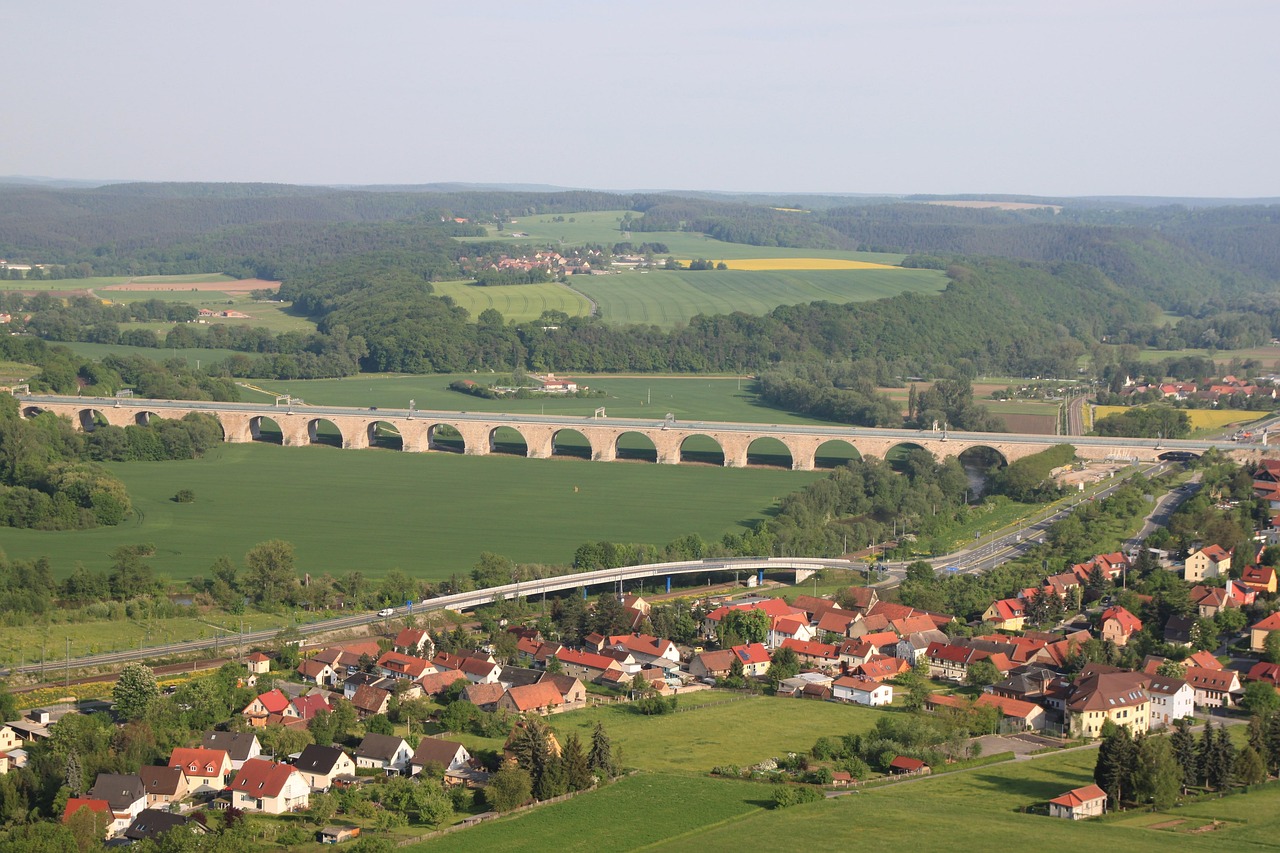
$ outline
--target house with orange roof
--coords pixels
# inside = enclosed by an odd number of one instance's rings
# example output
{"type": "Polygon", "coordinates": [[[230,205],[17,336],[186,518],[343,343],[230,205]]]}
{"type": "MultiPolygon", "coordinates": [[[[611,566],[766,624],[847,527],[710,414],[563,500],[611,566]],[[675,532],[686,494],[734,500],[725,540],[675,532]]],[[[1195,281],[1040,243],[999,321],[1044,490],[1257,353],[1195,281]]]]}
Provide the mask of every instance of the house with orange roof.
{"type": "Polygon", "coordinates": [[[690,659],[689,672],[694,678],[725,678],[729,676],[735,656],[731,650],[717,650],[696,654],[690,659]]]}
{"type": "Polygon", "coordinates": [[[1132,634],[1142,629],[1142,624],[1140,620],[1125,608],[1117,605],[1110,608],[1103,612],[1101,620],[1101,638],[1105,641],[1109,641],[1121,648],[1127,644],[1132,634]]]}
{"type": "Polygon", "coordinates": [[[1250,627],[1250,647],[1252,652],[1261,653],[1265,651],[1265,641],[1268,634],[1274,631],[1280,631],[1280,612],[1272,614],[1256,623],[1250,627]]]}
{"type": "Polygon", "coordinates": [[[1191,666],[1186,669],[1184,678],[1194,691],[1195,704],[1202,707],[1233,707],[1243,693],[1237,671],[1221,669],[1214,670],[1191,666]]]}
{"type": "Polygon", "coordinates": [[[531,684],[516,686],[506,690],[497,703],[497,708],[516,714],[534,713],[543,716],[563,710],[563,697],[553,684],[546,682],[539,682],[531,684]]]}
{"type": "Polygon", "coordinates": [[[1280,688],[1280,665],[1264,662],[1259,662],[1251,668],[1245,678],[1246,681],[1262,681],[1270,684],[1275,687],[1280,688]]]}
{"type": "Polygon", "coordinates": [[[188,789],[190,793],[198,793],[204,791],[219,791],[225,786],[233,771],[232,762],[226,750],[198,748],[174,748],[167,766],[181,768],[188,781],[188,789]]]}
{"type": "Polygon", "coordinates": [[[808,623],[808,614],[802,609],[791,605],[781,598],[772,598],[761,600],[720,606],[706,615],[704,625],[704,631],[709,636],[714,636],[722,619],[732,610],[743,610],[747,611],[758,610],[762,611],[768,615],[771,621],[784,616],[796,616],[808,623]]]}
{"type": "Polygon", "coordinates": [[[792,602],[794,606],[800,608],[809,614],[811,623],[818,623],[822,616],[834,609],[838,609],[837,603],[830,599],[806,595],[798,595],[792,602]]]}
{"type": "Polygon", "coordinates": [[[832,697],[837,700],[874,707],[891,705],[893,698],[893,689],[891,685],[860,676],[852,675],[836,679],[831,685],[832,697]]]}
{"type": "Polygon", "coordinates": [[[1074,682],[1068,685],[1062,698],[1067,726],[1072,736],[1096,738],[1101,736],[1102,727],[1106,721],[1129,728],[1134,734],[1144,733],[1150,729],[1150,698],[1145,686],[1150,676],[1098,665],[1088,665],[1074,682]]]}
{"type": "Polygon", "coordinates": [[[882,655],[873,655],[862,663],[852,668],[851,673],[878,682],[894,678],[910,670],[912,664],[900,658],[882,655]]]}
{"type": "Polygon", "coordinates": [[[416,681],[425,696],[437,696],[446,691],[456,682],[468,680],[464,674],[457,670],[446,669],[439,671],[425,674],[416,681]]]}
{"type": "Polygon", "coordinates": [[[1049,801],[1049,813],[1051,817],[1076,820],[1099,816],[1106,812],[1107,794],[1095,784],[1070,791],[1049,801]]]}
{"type": "Polygon", "coordinates": [[[930,677],[959,682],[963,682],[972,663],[991,658],[990,652],[950,643],[934,642],[926,649],[925,658],[928,662],[930,677]]]}
{"type": "Polygon", "coordinates": [[[771,661],[767,647],[760,643],[752,643],[732,647],[732,651],[742,663],[744,675],[749,676],[764,676],[768,671],[771,661]]]}
{"type": "Polygon", "coordinates": [[[417,679],[428,673],[436,671],[435,665],[428,660],[393,651],[388,651],[380,656],[376,664],[379,672],[386,677],[395,678],[417,679]]]}
{"type": "Polygon", "coordinates": [[[393,650],[405,655],[420,658],[431,658],[434,653],[434,646],[428,631],[418,628],[403,628],[393,641],[393,650]]]}
{"type": "Polygon", "coordinates": [[[861,614],[855,611],[844,610],[834,606],[820,615],[817,621],[817,628],[818,636],[829,633],[844,637],[850,636],[850,628],[862,618],[861,614]]]}
{"type": "Polygon", "coordinates": [[[1277,576],[1274,568],[1268,566],[1252,565],[1245,568],[1240,579],[1241,583],[1259,593],[1273,594],[1277,592],[1277,576]]]}
{"type": "Polygon", "coordinates": [[[785,639],[780,647],[793,650],[802,663],[831,667],[838,666],[840,658],[837,646],[811,641],[804,641],[792,639],[785,639]]]}
{"type": "Polygon", "coordinates": [[[280,814],[308,808],[311,787],[294,766],[255,758],[246,762],[229,785],[232,797],[232,807],[248,811],[255,811],[271,814],[280,814]]]}
{"type": "Polygon", "coordinates": [[[1025,624],[1026,618],[1024,602],[1017,598],[1010,598],[995,601],[982,613],[982,621],[989,623],[998,630],[1017,631],[1022,630],[1025,624]]]}
{"type": "Polygon", "coordinates": [[[785,640],[811,641],[817,636],[804,615],[789,615],[774,618],[765,644],[771,649],[780,647],[785,640]]]}
{"type": "Polygon", "coordinates": [[[256,697],[241,713],[254,726],[266,726],[267,717],[272,714],[284,714],[290,705],[289,698],[277,688],[256,697]]]}
{"type": "Polygon", "coordinates": [[[105,799],[72,797],[67,800],[61,819],[62,824],[68,823],[72,816],[85,809],[95,817],[95,825],[99,827],[101,837],[105,839],[116,833],[115,826],[116,822],[109,803],[105,799]]]}
{"type": "Polygon", "coordinates": [[[837,647],[840,663],[849,668],[856,666],[873,656],[879,654],[879,647],[860,639],[847,639],[841,642],[837,647]]]}
{"type": "Polygon", "coordinates": [[[605,641],[605,645],[612,648],[629,652],[640,665],[645,666],[657,665],[667,668],[672,664],[680,665],[680,654],[674,643],[669,640],[646,634],[633,634],[609,636],[605,641]]]}
{"type": "Polygon", "coordinates": [[[620,675],[624,672],[620,663],[612,658],[589,652],[584,652],[563,648],[554,657],[560,664],[564,673],[578,678],[586,682],[596,682],[607,673],[614,672],[620,675]]]}
{"type": "Polygon", "coordinates": [[[259,675],[269,672],[271,658],[262,652],[253,652],[245,658],[246,668],[250,674],[259,675]]]}
{"type": "Polygon", "coordinates": [[[1192,583],[1198,583],[1208,579],[1223,577],[1227,577],[1230,569],[1233,552],[1225,550],[1216,543],[1197,551],[1188,556],[1185,562],[1184,579],[1192,583]]]}

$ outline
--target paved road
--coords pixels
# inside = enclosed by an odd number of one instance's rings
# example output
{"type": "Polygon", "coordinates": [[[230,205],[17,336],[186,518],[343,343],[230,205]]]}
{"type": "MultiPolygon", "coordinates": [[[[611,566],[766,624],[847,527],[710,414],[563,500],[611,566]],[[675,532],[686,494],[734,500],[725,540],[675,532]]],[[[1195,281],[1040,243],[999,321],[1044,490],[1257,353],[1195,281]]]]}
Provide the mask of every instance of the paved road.
{"type": "Polygon", "coordinates": [[[1084,409],[1087,399],[1085,395],[1078,395],[1071,398],[1067,404],[1067,435],[1078,436],[1085,434],[1084,423],[1084,409]]]}

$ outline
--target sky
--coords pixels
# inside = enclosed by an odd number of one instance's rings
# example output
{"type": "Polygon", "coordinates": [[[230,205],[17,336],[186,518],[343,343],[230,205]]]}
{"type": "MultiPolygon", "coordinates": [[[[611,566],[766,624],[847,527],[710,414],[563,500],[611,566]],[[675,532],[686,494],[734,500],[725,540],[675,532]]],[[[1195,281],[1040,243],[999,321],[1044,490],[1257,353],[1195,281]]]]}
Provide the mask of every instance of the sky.
{"type": "Polygon", "coordinates": [[[483,3],[376,0],[220,0],[216,3],[55,0],[0,0],[6,55],[0,70],[0,174],[74,179],[271,182],[316,184],[521,183],[604,189],[666,189],[812,193],[1014,193],[1046,196],[1139,195],[1247,198],[1280,195],[1278,95],[1280,4],[1272,0],[1214,2],[955,0],[801,2],[494,0],[483,3]]]}

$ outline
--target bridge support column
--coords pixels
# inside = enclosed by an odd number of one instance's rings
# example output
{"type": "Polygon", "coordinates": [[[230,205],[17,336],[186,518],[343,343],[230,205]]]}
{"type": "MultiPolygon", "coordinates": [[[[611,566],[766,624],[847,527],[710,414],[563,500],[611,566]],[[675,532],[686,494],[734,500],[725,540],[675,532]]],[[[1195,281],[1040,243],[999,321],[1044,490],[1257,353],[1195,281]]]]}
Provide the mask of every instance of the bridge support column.
{"type": "Polygon", "coordinates": [[[672,584],[671,576],[666,576],[666,592],[669,593],[671,592],[672,584]]]}
{"type": "Polygon", "coordinates": [[[422,424],[412,425],[401,422],[398,426],[402,440],[402,450],[408,452],[424,452],[429,449],[428,440],[428,427],[422,424]]]}
{"type": "Polygon", "coordinates": [[[745,437],[731,434],[713,433],[712,437],[721,445],[724,459],[724,467],[737,468],[746,467],[748,463],[748,453],[752,437],[745,437]]]}
{"type": "Polygon", "coordinates": [[[372,444],[367,430],[371,428],[361,429],[343,430],[342,436],[343,440],[342,445],[343,449],[368,449],[372,444]]]}
{"type": "Polygon", "coordinates": [[[224,431],[224,441],[231,443],[247,443],[253,440],[251,425],[252,416],[233,413],[219,413],[218,418],[224,431]]]}
{"type": "Polygon", "coordinates": [[[747,453],[745,448],[731,450],[729,447],[724,447],[724,467],[735,468],[747,467],[747,453]]]}
{"type": "Polygon", "coordinates": [[[302,416],[291,415],[276,418],[282,432],[282,446],[307,446],[312,443],[313,435],[306,418],[302,416]]]}
{"type": "Polygon", "coordinates": [[[592,443],[592,460],[607,462],[616,461],[617,457],[617,453],[616,444],[607,437],[587,436],[592,443]]]}
{"type": "Polygon", "coordinates": [[[809,569],[795,569],[795,583],[799,584],[816,573],[815,570],[809,569]]]}
{"type": "Polygon", "coordinates": [[[815,469],[816,447],[800,450],[792,449],[792,470],[801,471],[811,471],[815,469]]]}
{"type": "Polygon", "coordinates": [[[544,430],[524,429],[526,445],[526,458],[543,459],[550,458],[553,454],[553,441],[554,433],[549,429],[544,430]]]}

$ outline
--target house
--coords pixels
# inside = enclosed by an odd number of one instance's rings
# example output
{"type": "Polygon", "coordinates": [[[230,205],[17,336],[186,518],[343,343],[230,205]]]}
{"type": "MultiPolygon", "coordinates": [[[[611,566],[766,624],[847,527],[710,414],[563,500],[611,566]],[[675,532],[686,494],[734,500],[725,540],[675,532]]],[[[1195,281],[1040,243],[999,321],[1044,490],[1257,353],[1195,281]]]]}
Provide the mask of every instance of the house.
{"type": "Polygon", "coordinates": [[[734,653],[730,650],[719,650],[696,654],[690,659],[689,672],[694,678],[725,678],[729,676],[734,658],[734,653]]]}
{"type": "Polygon", "coordinates": [[[469,683],[465,675],[460,670],[446,669],[441,671],[425,674],[416,681],[423,695],[430,696],[437,696],[449,690],[458,681],[469,683]]]}
{"type": "Polygon", "coordinates": [[[841,594],[848,608],[866,614],[870,612],[879,602],[878,591],[871,587],[850,587],[841,594]]]}
{"type": "Polygon", "coordinates": [[[146,808],[139,814],[123,833],[124,837],[130,841],[157,840],[161,836],[180,827],[185,831],[203,834],[207,832],[204,825],[186,816],[155,808],[146,808]]]}
{"type": "Polygon", "coordinates": [[[9,725],[4,724],[0,726],[0,752],[7,752],[20,747],[22,741],[15,729],[9,725]]]}
{"type": "Polygon", "coordinates": [[[248,673],[255,675],[261,675],[269,672],[271,658],[262,652],[254,652],[246,657],[245,662],[248,673]]]}
{"type": "Polygon", "coordinates": [[[1010,730],[1044,730],[1047,726],[1047,715],[1044,708],[1035,703],[997,695],[993,693],[982,693],[975,702],[980,707],[991,707],[997,709],[1010,730]]]}
{"type": "Polygon", "coordinates": [[[1095,784],[1072,790],[1049,801],[1049,815],[1053,817],[1075,820],[1099,816],[1105,813],[1107,794],[1095,784]]]}
{"type": "Polygon", "coordinates": [[[721,620],[732,610],[761,610],[769,617],[771,625],[776,618],[787,616],[799,617],[807,623],[808,617],[806,612],[802,608],[794,607],[778,597],[740,602],[735,604],[720,606],[706,615],[704,625],[704,631],[709,637],[714,637],[721,620]]]}
{"type": "Polygon", "coordinates": [[[1185,680],[1154,675],[1146,682],[1146,690],[1150,698],[1150,721],[1149,728],[1153,730],[1167,727],[1180,719],[1193,716],[1195,693],[1193,687],[1185,680]]]}
{"type": "Polygon", "coordinates": [[[880,682],[894,678],[910,670],[912,666],[904,659],[882,655],[873,655],[851,670],[851,674],[866,678],[873,681],[880,682]]]}
{"type": "Polygon", "coordinates": [[[927,775],[931,774],[931,768],[923,761],[919,759],[898,755],[889,763],[889,770],[892,775],[927,775]]]}
{"type": "Polygon", "coordinates": [[[391,695],[391,691],[366,684],[359,685],[350,700],[359,717],[363,719],[379,714],[385,714],[389,706],[391,695]]]}
{"type": "Polygon", "coordinates": [[[893,698],[893,689],[891,685],[860,676],[844,676],[835,680],[831,685],[832,699],[875,707],[892,704],[893,698]]]}
{"type": "Polygon", "coordinates": [[[417,679],[436,669],[432,662],[421,658],[413,657],[392,650],[381,655],[376,664],[378,672],[386,677],[398,679],[404,678],[417,679]]]}
{"type": "Polygon", "coordinates": [[[1274,568],[1268,566],[1252,565],[1245,568],[1240,579],[1240,583],[1253,589],[1255,592],[1273,594],[1277,593],[1277,577],[1274,568]]]}
{"type": "Polygon", "coordinates": [[[233,772],[232,762],[227,752],[221,749],[208,749],[202,748],[174,748],[167,766],[181,768],[187,778],[190,793],[222,790],[233,772]]]}
{"type": "Polygon", "coordinates": [[[140,776],[133,774],[120,774],[100,773],[88,794],[89,798],[104,800],[108,803],[113,817],[112,834],[119,834],[130,824],[146,806],[146,793],[140,776]]]}
{"type": "Polygon", "coordinates": [[[248,759],[258,757],[261,752],[261,746],[255,734],[251,732],[233,732],[209,731],[204,734],[201,745],[204,749],[215,750],[225,750],[230,760],[232,770],[238,770],[248,759]]]}
{"type": "Polygon", "coordinates": [[[834,609],[838,609],[837,603],[829,599],[801,594],[794,598],[792,604],[809,614],[811,623],[817,624],[823,615],[834,609]]]}
{"type": "Polygon", "coordinates": [[[1207,579],[1227,577],[1230,569],[1233,552],[1225,550],[1220,546],[1215,544],[1194,552],[1185,560],[1184,579],[1193,583],[1199,583],[1207,579]]]}
{"type": "Polygon", "coordinates": [[[742,663],[744,675],[749,677],[756,676],[762,676],[767,673],[771,660],[768,650],[762,643],[751,643],[732,647],[731,651],[742,663]]]}
{"type": "Polygon", "coordinates": [[[499,709],[506,710],[516,714],[533,713],[545,715],[562,711],[563,697],[554,684],[546,682],[539,682],[534,684],[513,687],[506,691],[496,704],[499,709]]]}
{"type": "MultiPolygon", "coordinates": [[[[607,647],[598,652],[601,657],[612,659],[618,663],[621,669],[619,676],[633,676],[641,671],[642,665],[629,651],[622,649],[607,647]]],[[[605,675],[601,681],[607,680],[609,676],[605,675]]]]}
{"type": "Polygon", "coordinates": [[[331,664],[313,659],[308,659],[301,662],[295,670],[304,682],[314,684],[318,686],[330,686],[336,684],[338,679],[335,670],[331,664]]]}
{"type": "Polygon", "coordinates": [[[1009,673],[1005,679],[987,688],[993,695],[1015,699],[1035,704],[1041,704],[1049,693],[1058,674],[1043,666],[1030,664],[1017,667],[1009,673]]]}
{"type": "Polygon", "coordinates": [[[501,683],[481,684],[468,683],[467,687],[462,690],[461,699],[470,702],[486,712],[496,710],[498,703],[502,698],[506,690],[501,683]]]}
{"type": "Polygon", "coordinates": [[[1194,701],[1196,705],[1204,707],[1221,707],[1225,708],[1234,706],[1242,691],[1238,673],[1233,670],[1214,670],[1191,666],[1186,669],[1184,678],[1194,691],[1194,701]]]}
{"type": "Polygon", "coordinates": [[[248,811],[257,811],[269,814],[279,814],[308,808],[311,789],[300,772],[289,765],[256,758],[247,761],[237,773],[230,786],[232,807],[248,811]]]}
{"type": "Polygon", "coordinates": [[[681,655],[673,642],[645,634],[629,634],[607,637],[606,645],[615,649],[628,651],[642,666],[660,666],[667,668],[671,665],[679,666],[681,655]]]}
{"type": "Polygon", "coordinates": [[[570,649],[561,649],[555,657],[560,662],[563,672],[578,678],[586,682],[593,682],[598,680],[608,672],[622,674],[623,668],[616,660],[595,653],[574,651],[570,649]]]}
{"type": "Polygon", "coordinates": [[[97,834],[104,838],[117,833],[116,822],[109,803],[103,799],[71,797],[67,801],[60,821],[65,824],[75,815],[84,809],[95,816],[95,824],[100,830],[97,834]]]}
{"type": "Polygon", "coordinates": [[[468,768],[471,761],[471,755],[463,744],[434,737],[424,737],[419,743],[410,760],[411,775],[418,775],[429,765],[437,765],[447,772],[451,770],[457,771],[468,768]]]}
{"type": "Polygon", "coordinates": [[[1023,601],[1017,598],[1009,598],[995,601],[985,610],[982,616],[982,621],[989,623],[998,630],[1019,631],[1023,629],[1026,619],[1023,601]]]}
{"type": "Polygon", "coordinates": [[[566,675],[551,673],[545,673],[540,681],[553,685],[561,695],[563,711],[574,710],[585,707],[587,693],[584,685],[579,679],[566,675]]]}
{"type": "Polygon", "coordinates": [[[303,750],[293,765],[312,792],[325,792],[331,788],[335,777],[345,775],[356,775],[356,766],[354,760],[343,750],[337,747],[309,744],[303,750]]]}
{"type": "Polygon", "coordinates": [[[402,773],[407,770],[413,752],[404,739],[394,736],[371,733],[366,735],[354,752],[357,768],[372,768],[384,770],[388,773],[402,773]]]}
{"type": "Polygon", "coordinates": [[[290,705],[289,698],[277,688],[256,697],[242,712],[252,725],[256,727],[266,726],[268,715],[277,714],[284,714],[290,705]]]}
{"type": "Polygon", "coordinates": [[[434,645],[427,630],[415,628],[405,628],[400,631],[393,642],[393,650],[404,655],[423,658],[431,658],[434,654],[434,645]]]}
{"type": "Polygon", "coordinates": [[[825,667],[838,667],[840,660],[839,654],[836,646],[817,642],[787,639],[782,642],[781,647],[793,650],[802,663],[825,667]]]}
{"type": "Polygon", "coordinates": [[[947,643],[935,642],[928,646],[925,653],[925,658],[928,662],[930,677],[959,682],[963,682],[967,675],[969,666],[976,661],[985,660],[991,657],[990,653],[979,649],[947,643]]]}
{"type": "Polygon", "coordinates": [[[145,808],[165,807],[186,797],[190,786],[184,771],[179,767],[145,766],[139,768],[139,777],[142,783],[146,800],[145,808]]]}
{"type": "Polygon", "coordinates": [[[930,630],[902,635],[898,642],[893,650],[893,656],[902,659],[912,665],[924,657],[929,645],[936,642],[945,643],[949,641],[944,633],[935,628],[930,630]]]}
{"type": "Polygon", "coordinates": [[[1164,632],[1164,640],[1165,644],[1187,647],[1191,647],[1195,639],[1196,618],[1189,615],[1172,614],[1166,622],[1164,632]]]}
{"type": "Polygon", "coordinates": [[[806,615],[802,613],[786,615],[774,618],[766,640],[767,648],[778,648],[787,640],[811,641],[815,636],[815,631],[810,625],[806,615]]]}
{"type": "Polygon", "coordinates": [[[324,694],[318,692],[292,698],[282,717],[295,718],[304,721],[309,721],[319,712],[332,710],[327,698],[324,694]]]}
{"type": "Polygon", "coordinates": [[[355,840],[361,836],[361,828],[357,826],[326,826],[317,832],[317,840],[322,844],[337,844],[355,840]]]}
{"type": "Polygon", "coordinates": [[[1266,651],[1265,643],[1267,635],[1274,631],[1280,631],[1280,612],[1276,612],[1256,623],[1250,627],[1250,647],[1252,652],[1261,653],[1266,651]]]}
{"type": "Polygon", "coordinates": [[[1108,720],[1117,725],[1128,727],[1135,734],[1145,733],[1150,727],[1150,698],[1145,687],[1147,677],[1143,674],[1092,664],[1086,666],[1079,677],[1067,687],[1063,702],[1067,730],[1075,737],[1100,737],[1103,724],[1108,720]]]}
{"type": "Polygon", "coordinates": [[[1125,608],[1117,605],[1110,608],[1103,612],[1101,619],[1101,638],[1105,641],[1109,641],[1119,647],[1125,646],[1132,634],[1142,629],[1142,624],[1140,620],[1125,608]]]}
{"type": "Polygon", "coordinates": [[[830,633],[841,637],[849,637],[852,626],[864,616],[860,612],[833,607],[816,615],[817,636],[822,637],[830,633]]]}

